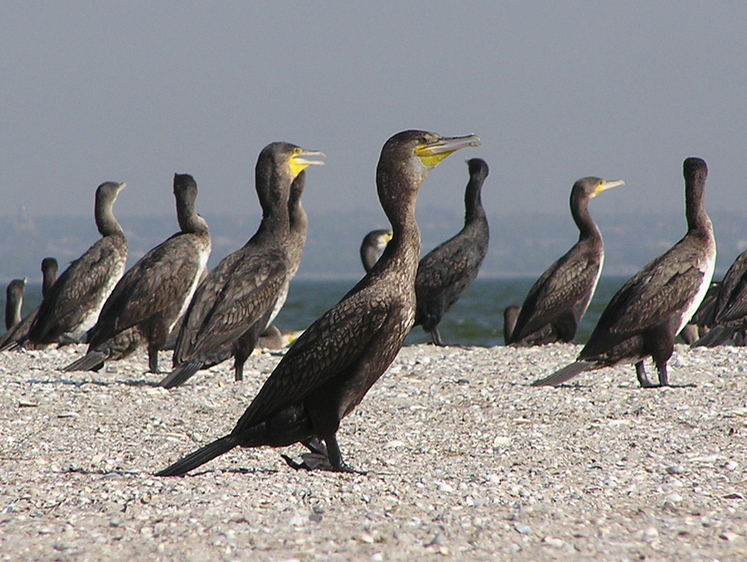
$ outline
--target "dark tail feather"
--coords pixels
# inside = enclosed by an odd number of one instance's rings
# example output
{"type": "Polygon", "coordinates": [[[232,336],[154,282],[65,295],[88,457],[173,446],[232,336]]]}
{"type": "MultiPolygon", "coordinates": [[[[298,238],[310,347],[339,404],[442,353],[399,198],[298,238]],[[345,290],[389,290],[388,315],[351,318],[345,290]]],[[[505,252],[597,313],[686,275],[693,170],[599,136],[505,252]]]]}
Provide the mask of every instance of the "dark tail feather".
{"type": "Polygon", "coordinates": [[[568,381],[579,374],[592,368],[596,363],[585,361],[576,361],[557,371],[545,378],[534,381],[531,386],[556,386],[568,381]]]}
{"type": "Polygon", "coordinates": [[[711,329],[703,336],[691,345],[691,347],[714,347],[721,344],[732,337],[734,334],[735,330],[727,326],[720,325],[722,326],[715,326],[711,329]]]}
{"type": "Polygon", "coordinates": [[[16,340],[12,340],[5,342],[0,348],[0,352],[5,351],[12,351],[16,350],[21,347],[21,344],[16,340]]]}
{"type": "Polygon", "coordinates": [[[75,371],[83,371],[94,370],[110,357],[105,352],[94,350],[88,352],[86,355],[63,368],[62,371],[68,372],[75,371]]]}
{"type": "Polygon", "coordinates": [[[195,374],[202,366],[202,361],[191,361],[193,362],[183,363],[176,366],[172,372],[160,381],[159,386],[169,389],[179,386],[185,382],[195,374]]]}
{"type": "Polygon", "coordinates": [[[161,471],[156,473],[155,476],[178,476],[183,475],[192,470],[229,451],[238,445],[239,443],[232,435],[228,435],[217,440],[185,457],[161,471]]]}

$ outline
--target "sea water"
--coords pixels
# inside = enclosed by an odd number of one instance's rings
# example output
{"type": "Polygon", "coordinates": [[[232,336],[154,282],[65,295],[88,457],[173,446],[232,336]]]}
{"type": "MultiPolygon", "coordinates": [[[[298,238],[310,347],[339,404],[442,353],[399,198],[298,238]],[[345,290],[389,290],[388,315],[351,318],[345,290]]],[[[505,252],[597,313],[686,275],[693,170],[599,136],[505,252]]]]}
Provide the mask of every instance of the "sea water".
{"type": "MultiPolygon", "coordinates": [[[[503,344],[503,309],[512,304],[521,305],[536,278],[528,278],[477,279],[443,318],[439,326],[442,339],[446,344],[489,347],[503,344]]],[[[276,319],[276,326],[285,331],[301,331],[342,298],[355,284],[357,280],[300,280],[292,281],[286,303],[276,319]]],[[[613,295],[625,281],[626,277],[602,277],[589,309],[580,324],[575,340],[578,344],[586,342],[602,311],[613,295]]],[[[40,284],[27,284],[23,309],[24,315],[38,305],[41,299],[40,284]]],[[[430,342],[430,337],[419,327],[415,327],[408,337],[407,344],[430,342]]],[[[0,297],[0,310],[4,310],[5,290],[0,297]]]]}

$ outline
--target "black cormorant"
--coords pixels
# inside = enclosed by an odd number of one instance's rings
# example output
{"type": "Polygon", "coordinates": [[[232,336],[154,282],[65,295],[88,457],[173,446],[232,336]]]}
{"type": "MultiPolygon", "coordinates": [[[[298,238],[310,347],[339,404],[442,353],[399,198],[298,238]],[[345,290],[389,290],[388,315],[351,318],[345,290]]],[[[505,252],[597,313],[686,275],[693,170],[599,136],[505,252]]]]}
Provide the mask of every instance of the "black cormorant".
{"type": "Polygon", "coordinates": [[[125,187],[125,183],[105,182],[96,189],[95,221],[102,238],[95,243],[79,258],[71,263],[56,281],[42,302],[36,319],[29,332],[27,342],[32,346],[57,343],[62,337],[77,342],[95,324],[105,301],[124,272],[127,255],[127,243],[122,229],[114,216],[112,209],[119,192],[125,187]]]}
{"type": "Polygon", "coordinates": [[[446,312],[454,305],[476,277],[487,252],[489,239],[489,229],[487,219],[481,201],[481,189],[489,172],[487,163],[483,159],[475,158],[467,161],[470,178],[465,191],[465,223],[463,229],[453,237],[439,245],[422,258],[419,263],[415,285],[417,300],[415,326],[420,325],[431,337],[433,343],[440,346],[444,345],[437,326],[446,312]]]}
{"type": "MultiPolygon", "coordinates": [[[[0,352],[9,349],[19,348],[19,342],[24,341],[28,335],[30,329],[38,314],[40,306],[36,306],[32,311],[10,330],[0,338],[0,352]]],[[[56,279],[58,268],[57,260],[51,257],[47,257],[42,260],[41,266],[42,276],[42,298],[45,298],[49,292],[56,279]]]]}
{"type": "Polygon", "coordinates": [[[142,341],[146,344],[149,357],[149,371],[158,373],[158,352],[165,344],[171,328],[188,305],[206,266],[212,246],[207,223],[194,209],[198,186],[191,175],[175,174],[173,182],[179,231],[145,254],[119,281],[104,305],[98,320],[88,336],[89,347],[85,356],[65,367],[63,371],[99,369],[106,360],[119,360],[134,352],[142,341]]]}
{"type": "Polygon", "coordinates": [[[360,248],[360,255],[363,266],[366,272],[370,271],[373,266],[379,258],[392,237],[392,232],[387,229],[379,229],[369,232],[363,239],[360,248]]]}
{"type": "Polygon", "coordinates": [[[747,328],[747,250],[739,255],[727,271],[719,287],[713,310],[713,318],[709,325],[709,331],[694,343],[692,347],[712,347],[720,344],[734,337],[740,343],[744,342],[744,333],[747,328]]]}
{"type": "Polygon", "coordinates": [[[575,362],[545,378],[534,382],[533,386],[562,384],[583,371],[634,361],[638,380],[642,387],[668,386],[667,363],[672,354],[675,338],[700,305],[710,285],[715,265],[716,249],[712,226],[704,205],[704,193],[707,174],[706,162],[699,158],[687,158],[684,163],[687,234],[667,252],[649,263],[617,292],[606,307],[588,341],[575,362]],[[646,376],[643,361],[648,356],[652,357],[659,375],[659,385],[651,384],[646,376]]]}
{"type": "Polygon", "coordinates": [[[10,330],[21,322],[22,318],[22,308],[27,278],[22,279],[13,279],[8,285],[6,289],[5,316],[5,322],[6,330],[10,330]]]}
{"type": "Polygon", "coordinates": [[[288,206],[292,181],[309,165],[323,165],[320,152],[309,152],[289,143],[275,142],[265,147],[259,155],[255,170],[256,188],[263,214],[262,220],[256,233],[241,249],[224,258],[199,286],[186,313],[173,354],[173,371],[159,383],[162,387],[171,388],[182,384],[201,368],[215,365],[233,356],[235,360],[235,380],[242,380],[244,363],[253,350],[259,337],[266,327],[290,271],[290,235],[288,206]]]}
{"type": "Polygon", "coordinates": [[[286,446],[299,441],[318,454],[323,454],[333,470],[349,470],[343,460],[335,437],[340,421],[354,409],[396,356],[412,326],[415,312],[414,284],[419,254],[420,238],[415,216],[415,203],[418,191],[429,170],[450,154],[460,148],[479,144],[477,137],[445,138],[423,131],[405,131],[392,136],[382,148],[376,175],[379,200],[392,226],[393,238],[374,267],[341,301],[312,324],[286,353],[230,434],[212,443],[159,472],[159,476],[181,475],[236,447],[286,446]]]}
{"type": "Polygon", "coordinates": [[[576,334],[577,328],[591,301],[601,273],[604,259],[603,238],[588,209],[590,199],[605,191],[625,183],[619,180],[609,182],[597,177],[586,177],[576,181],[571,190],[570,199],[571,216],[579,230],[579,240],[570,250],[551,265],[532,286],[521,308],[514,330],[507,341],[509,345],[522,346],[537,345],[559,341],[571,342],[576,334]]]}

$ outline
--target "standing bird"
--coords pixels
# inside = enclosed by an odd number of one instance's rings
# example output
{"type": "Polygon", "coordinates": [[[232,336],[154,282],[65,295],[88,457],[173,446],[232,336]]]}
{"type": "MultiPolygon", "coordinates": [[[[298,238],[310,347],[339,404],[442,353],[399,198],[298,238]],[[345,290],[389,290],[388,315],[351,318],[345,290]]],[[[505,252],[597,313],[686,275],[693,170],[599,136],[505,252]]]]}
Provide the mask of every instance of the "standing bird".
{"type": "Polygon", "coordinates": [[[369,232],[363,239],[360,248],[360,255],[363,266],[366,273],[370,271],[392,238],[392,232],[387,229],[379,229],[369,232]]]}
{"type": "Polygon", "coordinates": [[[481,189],[489,172],[487,163],[483,159],[475,158],[467,162],[470,176],[464,196],[465,208],[465,224],[461,231],[453,237],[439,245],[420,260],[415,283],[417,302],[415,326],[420,325],[431,337],[433,343],[440,346],[444,345],[440,336],[438,325],[445,314],[458,300],[476,277],[487,252],[489,239],[489,227],[481,199],[481,189]]]}
{"type": "MultiPolygon", "coordinates": [[[[0,338],[0,352],[9,349],[19,348],[19,342],[25,340],[28,335],[30,329],[38,314],[40,306],[37,306],[25,317],[11,329],[0,338]]],[[[42,297],[45,299],[56,279],[58,268],[57,260],[51,257],[47,257],[42,260],[41,266],[42,276],[42,297]]]]}
{"type": "Polygon", "coordinates": [[[421,240],[415,217],[415,204],[418,191],[429,170],[457,149],[480,144],[477,137],[444,138],[438,135],[421,131],[404,131],[393,136],[383,146],[376,174],[379,200],[392,226],[393,238],[374,267],[341,301],[312,324],[291,347],[267,380],[232,432],[159,472],[158,476],[181,475],[236,447],[285,446],[299,442],[318,454],[323,454],[333,470],[347,472],[336,438],[339,422],[355,408],[397,355],[412,325],[415,312],[415,295],[414,286],[421,240]]]}
{"type": "Polygon", "coordinates": [[[242,248],[223,259],[200,284],[186,312],[173,355],[173,371],[159,383],[162,387],[171,388],[181,385],[200,369],[217,364],[233,356],[235,360],[235,380],[243,380],[243,366],[266,327],[291,269],[292,240],[288,207],[291,183],[309,165],[322,165],[323,161],[310,159],[324,154],[306,151],[294,145],[276,141],[266,146],[259,155],[255,170],[256,189],[263,213],[262,221],[256,233],[242,248]]]}
{"type": "Polygon", "coordinates": [[[9,331],[21,322],[22,318],[22,308],[27,278],[22,279],[13,279],[8,285],[6,289],[5,316],[5,329],[9,331]]]}
{"type": "Polygon", "coordinates": [[[691,346],[695,347],[714,347],[736,336],[740,343],[744,341],[743,334],[747,328],[747,250],[738,256],[726,273],[719,287],[713,311],[713,321],[709,324],[710,330],[691,346]]]}
{"type": "Polygon", "coordinates": [[[173,184],[178,222],[180,230],[144,255],[119,281],[104,305],[98,320],[89,333],[89,347],[85,356],[65,367],[64,371],[99,369],[104,361],[122,359],[135,351],[142,341],[146,343],[149,357],[149,371],[158,373],[158,350],[164,346],[171,329],[188,305],[207,264],[211,248],[211,242],[207,222],[194,210],[198,187],[192,176],[175,174],[173,184]]]}
{"type": "Polygon", "coordinates": [[[707,172],[705,160],[691,157],[684,160],[683,171],[685,183],[686,216],[688,228],[686,235],[668,251],[648,264],[625,284],[613,297],[603,312],[587,343],[580,353],[576,361],[545,378],[534,382],[532,386],[557,385],[567,381],[584,371],[625,362],[634,362],[639,383],[644,388],[668,385],[667,363],[673,352],[675,337],[690,319],[701,303],[709,287],[715,266],[716,248],[712,225],[704,207],[704,195],[707,172]],[[659,385],[652,384],[647,379],[643,361],[648,356],[652,357],[658,372],[659,385]]]}
{"type": "Polygon", "coordinates": [[[27,343],[33,346],[57,343],[62,338],[77,341],[95,324],[105,301],[124,272],[128,248],[124,233],[113,214],[113,205],[119,193],[127,184],[107,182],[97,187],[95,202],[95,222],[102,237],[60,275],[41,304],[38,315],[28,334],[27,343]]]}
{"type": "Polygon", "coordinates": [[[579,230],[579,241],[565,254],[552,264],[532,286],[522,306],[511,337],[507,339],[508,344],[516,346],[531,346],[559,341],[571,342],[575,336],[579,322],[588,308],[600,277],[604,259],[604,251],[602,235],[590,214],[588,208],[590,200],[602,192],[624,184],[622,180],[608,182],[598,177],[585,177],[575,182],[570,195],[571,215],[579,230]]]}

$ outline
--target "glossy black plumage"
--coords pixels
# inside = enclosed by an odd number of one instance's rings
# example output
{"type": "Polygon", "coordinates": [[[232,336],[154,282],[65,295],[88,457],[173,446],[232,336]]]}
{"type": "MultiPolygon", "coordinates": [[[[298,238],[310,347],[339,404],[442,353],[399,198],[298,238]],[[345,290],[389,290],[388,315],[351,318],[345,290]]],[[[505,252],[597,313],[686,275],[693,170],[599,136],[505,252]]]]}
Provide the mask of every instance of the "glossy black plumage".
{"type": "Polygon", "coordinates": [[[160,382],[161,387],[172,388],[182,384],[201,368],[217,364],[233,356],[236,381],[243,379],[243,366],[266,327],[291,270],[290,254],[291,238],[288,206],[292,182],[306,166],[323,164],[320,160],[307,159],[322,153],[306,151],[289,143],[275,142],[266,146],[259,155],[255,170],[255,184],[263,214],[261,223],[256,233],[242,248],[223,259],[199,285],[185,316],[174,351],[172,372],[160,382]]]}
{"type": "Polygon", "coordinates": [[[483,159],[475,158],[467,161],[470,177],[465,192],[465,224],[461,231],[432,250],[420,260],[415,284],[417,303],[415,326],[420,325],[431,337],[433,344],[443,345],[438,329],[438,325],[445,314],[457,301],[477,276],[488,249],[489,237],[488,223],[481,200],[481,190],[489,172],[487,163],[483,159]]]}
{"type": "Polygon", "coordinates": [[[713,316],[712,321],[708,323],[710,330],[692,345],[694,347],[711,347],[721,344],[734,337],[740,344],[744,342],[744,333],[747,329],[747,251],[740,254],[727,271],[720,285],[713,309],[713,316]]]}
{"type": "Polygon", "coordinates": [[[392,235],[391,231],[387,229],[376,229],[368,233],[363,239],[360,248],[360,255],[363,267],[366,272],[370,271],[391,239],[392,235]]]}
{"type": "Polygon", "coordinates": [[[604,249],[601,233],[588,211],[588,204],[592,198],[606,190],[624,183],[620,181],[609,182],[597,177],[587,177],[577,180],[571,189],[570,200],[571,215],[579,230],[579,239],[570,250],[551,265],[533,285],[521,307],[514,329],[507,341],[510,345],[519,346],[539,345],[558,341],[569,342],[573,340],[579,323],[590,303],[596,288],[604,260],[604,249]]]}
{"type": "Polygon", "coordinates": [[[652,356],[659,375],[659,387],[668,385],[666,365],[673,351],[675,337],[691,317],[702,301],[710,284],[715,264],[716,249],[712,226],[704,207],[704,194],[707,171],[706,163],[698,158],[687,158],[683,164],[688,233],[670,250],[648,264],[615,294],[603,312],[590,338],[575,362],[545,378],[534,382],[534,386],[560,384],[586,370],[609,366],[622,362],[632,362],[636,364],[637,377],[642,387],[657,386],[647,381],[643,361],[648,356],[652,356]]]}
{"type": "Polygon", "coordinates": [[[415,302],[414,284],[419,252],[419,233],[414,214],[417,193],[429,169],[458,148],[478,144],[478,138],[447,139],[421,131],[405,131],[391,137],[383,147],[377,170],[377,184],[380,203],[392,225],[393,238],[374,267],[341,301],[312,324],[291,347],[267,380],[231,433],[159,472],[160,476],[181,475],[237,446],[252,447],[264,445],[281,446],[301,442],[314,451],[325,453],[333,470],[346,470],[335,436],[341,419],[351,412],[396,356],[413,323],[415,302]],[[326,450],[320,446],[316,439],[325,440],[326,450]]]}
{"type": "Polygon", "coordinates": [[[89,347],[85,356],[65,367],[64,371],[98,369],[104,361],[122,359],[136,350],[142,342],[147,345],[150,372],[158,372],[158,350],[164,346],[170,330],[188,303],[206,266],[211,247],[210,235],[206,222],[195,211],[197,186],[192,176],[175,174],[173,184],[178,222],[181,230],[145,254],[119,281],[106,302],[96,324],[89,333],[89,347]]]}
{"type": "Polygon", "coordinates": [[[117,196],[126,185],[106,181],[96,189],[95,222],[102,237],[79,258],[71,263],[58,278],[41,304],[37,317],[28,334],[26,346],[36,346],[57,343],[62,337],[76,342],[95,324],[103,304],[124,272],[127,255],[127,243],[122,229],[114,216],[112,209],[117,196]]]}
{"type": "MultiPolygon", "coordinates": [[[[34,322],[41,306],[37,306],[24,318],[0,337],[0,352],[9,349],[19,349],[19,343],[26,339],[29,331],[34,322]]],[[[42,298],[45,298],[49,292],[56,279],[58,268],[57,260],[51,257],[43,258],[41,265],[42,277],[42,298]]]]}

